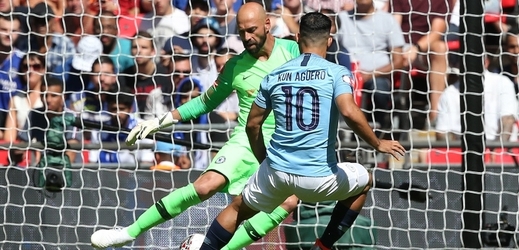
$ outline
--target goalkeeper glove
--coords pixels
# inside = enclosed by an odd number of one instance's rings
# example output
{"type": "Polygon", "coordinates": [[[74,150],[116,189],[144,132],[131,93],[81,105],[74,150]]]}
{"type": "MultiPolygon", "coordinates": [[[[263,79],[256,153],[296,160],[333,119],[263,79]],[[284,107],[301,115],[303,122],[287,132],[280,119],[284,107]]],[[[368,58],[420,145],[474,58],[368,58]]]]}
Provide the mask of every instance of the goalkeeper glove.
{"type": "Polygon", "coordinates": [[[135,144],[136,141],[146,138],[149,134],[153,134],[162,129],[170,126],[179,122],[173,118],[172,112],[167,112],[161,119],[157,118],[150,120],[142,121],[130,131],[126,140],[126,144],[130,146],[135,144]]]}

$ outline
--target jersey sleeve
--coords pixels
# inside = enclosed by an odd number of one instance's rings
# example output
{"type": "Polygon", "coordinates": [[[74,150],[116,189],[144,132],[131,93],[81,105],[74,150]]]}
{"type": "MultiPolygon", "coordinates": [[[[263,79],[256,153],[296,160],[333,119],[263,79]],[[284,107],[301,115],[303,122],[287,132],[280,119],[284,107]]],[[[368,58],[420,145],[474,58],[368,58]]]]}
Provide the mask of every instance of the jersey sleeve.
{"type": "Polygon", "coordinates": [[[336,98],[340,95],[345,94],[353,94],[353,77],[350,71],[348,70],[344,67],[337,67],[336,69],[332,68],[333,72],[337,72],[334,75],[334,95],[333,93],[334,98],[336,98]]]}
{"type": "Polygon", "coordinates": [[[234,79],[232,76],[232,70],[233,66],[226,67],[230,61],[225,64],[223,71],[222,72],[212,86],[202,95],[191,100],[177,108],[177,112],[178,111],[183,120],[189,120],[194,119],[200,116],[200,115],[208,113],[214,110],[231,94],[233,90],[232,81],[234,79]]]}
{"type": "Polygon", "coordinates": [[[293,58],[297,58],[300,54],[300,52],[299,45],[295,42],[290,42],[289,45],[290,46],[289,50],[293,57],[293,58]]]}
{"type": "Polygon", "coordinates": [[[214,83],[206,92],[202,97],[205,104],[212,110],[216,109],[233,91],[233,80],[234,78],[233,65],[228,65],[230,61],[226,63],[220,74],[214,83]]]}
{"type": "Polygon", "coordinates": [[[260,88],[256,97],[255,102],[258,106],[264,109],[270,109],[271,107],[270,96],[268,88],[269,75],[268,74],[263,80],[260,85],[260,88]]]}

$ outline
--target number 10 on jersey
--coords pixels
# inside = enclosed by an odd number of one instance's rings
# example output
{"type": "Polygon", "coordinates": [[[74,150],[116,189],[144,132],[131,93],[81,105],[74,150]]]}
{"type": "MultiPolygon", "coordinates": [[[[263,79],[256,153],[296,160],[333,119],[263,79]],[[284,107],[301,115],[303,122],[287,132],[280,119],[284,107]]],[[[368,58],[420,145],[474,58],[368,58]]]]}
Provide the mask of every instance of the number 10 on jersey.
{"type": "Polygon", "coordinates": [[[292,131],[293,129],[294,116],[292,115],[295,109],[295,122],[298,128],[303,131],[310,131],[316,129],[319,123],[319,97],[317,92],[314,88],[308,87],[295,88],[291,86],[284,86],[281,88],[284,93],[286,98],[285,100],[286,110],[286,131],[292,131]],[[307,98],[311,98],[311,106],[310,110],[304,108],[305,95],[308,95],[307,98]],[[304,120],[304,115],[311,115],[310,123],[306,124],[304,120]],[[293,94],[293,90],[297,90],[294,96],[293,94]],[[293,102],[295,98],[295,104],[293,102]]]}

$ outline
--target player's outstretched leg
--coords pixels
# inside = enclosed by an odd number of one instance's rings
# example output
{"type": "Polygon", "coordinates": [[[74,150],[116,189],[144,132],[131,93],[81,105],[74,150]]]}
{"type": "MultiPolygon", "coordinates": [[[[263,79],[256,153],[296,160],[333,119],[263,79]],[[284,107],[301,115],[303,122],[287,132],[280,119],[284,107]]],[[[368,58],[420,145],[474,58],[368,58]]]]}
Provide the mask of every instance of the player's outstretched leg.
{"type": "Polygon", "coordinates": [[[260,212],[245,222],[236,231],[229,242],[221,250],[234,250],[241,249],[264,237],[286,219],[290,214],[297,207],[299,199],[295,196],[291,196],[280,206],[270,213],[260,212]]]}
{"type": "Polygon", "coordinates": [[[369,173],[369,180],[368,184],[360,194],[342,201],[337,202],[329,222],[320,239],[317,239],[311,250],[330,250],[332,247],[344,234],[353,224],[363,207],[369,190],[372,185],[372,177],[369,173]]]}
{"type": "Polygon", "coordinates": [[[206,239],[204,241],[200,250],[219,250],[227,244],[231,239],[239,224],[243,221],[250,218],[259,212],[252,209],[246,205],[243,201],[242,195],[238,195],[240,196],[235,197],[231,203],[223,210],[220,213],[213,221],[206,235],[206,239]]]}
{"type": "Polygon", "coordinates": [[[200,203],[209,198],[226,186],[226,178],[218,172],[212,171],[208,171],[199,177],[194,183],[178,189],[174,191],[160,200],[143,213],[133,224],[128,227],[120,229],[100,230],[95,232],[91,237],[92,246],[96,248],[118,247],[123,246],[131,242],[137,237],[148,230],[157,225],[173,218],[177,216],[190,207],[200,203]]]}

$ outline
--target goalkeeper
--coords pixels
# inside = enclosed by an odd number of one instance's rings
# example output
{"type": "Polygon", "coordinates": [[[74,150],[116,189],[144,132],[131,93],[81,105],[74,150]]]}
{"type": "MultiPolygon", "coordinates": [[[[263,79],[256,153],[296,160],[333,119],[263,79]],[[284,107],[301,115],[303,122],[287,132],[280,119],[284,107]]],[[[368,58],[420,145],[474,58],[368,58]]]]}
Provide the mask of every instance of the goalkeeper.
{"type": "MultiPolygon", "coordinates": [[[[143,139],[149,134],[170,126],[180,121],[188,121],[213,110],[221,104],[235,89],[239,99],[240,112],[238,118],[238,123],[230,139],[215,157],[205,172],[193,183],[174,191],[160,200],[146,211],[131,225],[123,229],[100,230],[91,235],[91,244],[97,248],[104,248],[114,246],[122,246],[132,241],[144,232],[157,225],[173,218],[192,206],[198,204],[219,192],[225,192],[234,195],[239,195],[250,177],[255,173],[260,165],[252,152],[245,129],[247,117],[258,90],[261,82],[266,75],[282,64],[300,55],[297,43],[288,40],[276,39],[270,33],[271,24],[262,5],[254,2],[250,2],[243,5],[238,12],[236,18],[240,36],[246,51],[228,61],[212,87],[204,94],[165,114],[162,118],[144,121],[132,129],[127,139],[127,144],[132,145],[139,139],[143,139]]],[[[296,208],[298,199],[293,195],[269,214],[261,213],[251,219],[239,230],[228,244],[226,249],[241,249],[264,236],[279,224],[296,208]]],[[[275,122],[272,115],[265,122],[263,127],[266,143],[273,132],[275,122]]]]}

